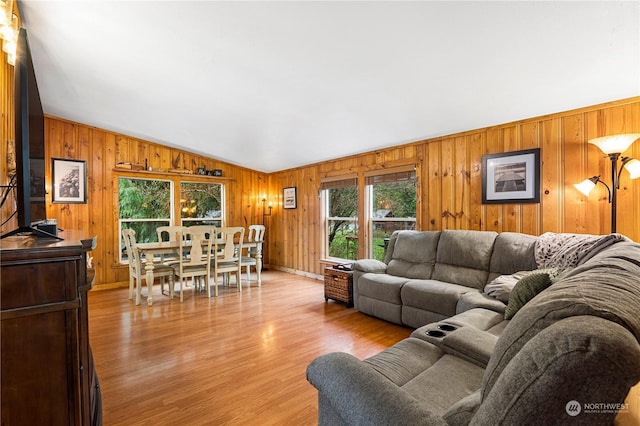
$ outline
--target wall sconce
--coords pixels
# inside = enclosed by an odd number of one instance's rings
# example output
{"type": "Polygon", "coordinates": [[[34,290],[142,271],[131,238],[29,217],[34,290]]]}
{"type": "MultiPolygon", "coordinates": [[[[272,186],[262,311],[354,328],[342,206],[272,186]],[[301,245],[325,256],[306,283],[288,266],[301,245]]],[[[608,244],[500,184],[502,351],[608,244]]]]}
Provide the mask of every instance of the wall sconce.
{"type": "Polygon", "coordinates": [[[265,217],[270,216],[271,216],[272,212],[272,205],[271,201],[269,201],[268,210],[269,208],[269,212],[267,215],[265,208],[266,200],[266,196],[261,200],[262,202],[262,212],[263,210],[262,219],[262,223],[264,226],[265,222],[265,217]]]}
{"type": "Polygon", "coordinates": [[[7,62],[13,66],[15,65],[17,45],[19,27],[18,29],[18,17],[14,12],[14,0],[0,0],[0,37],[3,41],[3,50],[7,55],[7,62]]]}
{"type": "Polygon", "coordinates": [[[617,192],[620,187],[620,178],[623,168],[628,171],[632,180],[640,177],[640,161],[633,158],[625,157],[621,158],[622,162],[619,170],[617,167],[617,162],[622,152],[626,151],[636,140],[640,139],[640,133],[637,134],[623,134],[601,137],[589,140],[588,143],[595,145],[603,151],[611,160],[611,187],[602,181],[599,176],[594,176],[574,185],[580,192],[587,196],[597,183],[601,183],[607,188],[608,194],[608,201],[611,205],[612,210],[611,215],[611,232],[616,233],[617,199],[617,192]]]}

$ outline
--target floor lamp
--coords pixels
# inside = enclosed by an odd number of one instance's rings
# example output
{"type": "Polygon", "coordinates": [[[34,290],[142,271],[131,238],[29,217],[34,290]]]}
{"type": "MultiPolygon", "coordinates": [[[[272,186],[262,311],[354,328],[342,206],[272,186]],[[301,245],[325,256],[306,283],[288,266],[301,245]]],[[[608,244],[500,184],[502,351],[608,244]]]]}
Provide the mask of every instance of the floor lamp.
{"type": "Polygon", "coordinates": [[[588,141],[588,143],[595,145],[609,157],[611,161],[611,187],[602,181],[599,176],[594,176],[574,185],[580,192],[587,196],[598,182],[603,184],[607,189],[608,193],[608,201],[611,205],[611,232],[616,233],[617,199],[617,192],[620,187],[620,179],[623,168],[628,171],[632,180],[640,177],[640,161],[636,159],[628,157],[620,157],[621,153],[625,152],[636,140],[640,139],[640,133],[633,134],[621,134],[596,138],[588,141]],[[621,164],[618,170],[618,159],[621,158],[621,164]]]}

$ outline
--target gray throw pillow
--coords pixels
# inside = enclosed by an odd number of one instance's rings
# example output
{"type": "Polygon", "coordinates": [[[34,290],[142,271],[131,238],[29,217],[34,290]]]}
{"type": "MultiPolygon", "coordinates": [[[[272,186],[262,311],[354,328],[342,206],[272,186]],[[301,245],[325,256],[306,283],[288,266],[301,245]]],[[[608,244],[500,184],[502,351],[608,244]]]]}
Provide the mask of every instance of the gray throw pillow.
{"type": "Polygon", "coordinates": [[[506,320],[511,319],[522,307],[539,293],[548,287],[552,284],[552,277],[555,277],[556,272],[551,272],[547,270],[542,270],[538,271],[534,271],[518,281],[511,292],[509,297],[509,301],[504,314],[506,320]]]}
{"type": "Polygon", "coordinates": [[[533,271],[521,271],[508,275],[501,275],[497,277],[485,286],[484,293],[489,296],[499,300],[505,303],[508,303],[510,294],[517,282],[525,276],[533,271]]]}

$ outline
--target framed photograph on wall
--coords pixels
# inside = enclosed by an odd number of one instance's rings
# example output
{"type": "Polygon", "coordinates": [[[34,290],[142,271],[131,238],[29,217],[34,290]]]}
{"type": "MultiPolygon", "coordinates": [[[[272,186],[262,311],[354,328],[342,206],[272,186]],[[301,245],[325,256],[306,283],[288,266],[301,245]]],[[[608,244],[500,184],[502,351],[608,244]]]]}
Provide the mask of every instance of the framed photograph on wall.
{"type": "Polygon", "coordinates": [[[283,189],[283,209],[297,209],[297,198],[296,187],[288,187],[283,189]]]}
{"type": "Polygon", "coordinates": [[[86,203],[86,182],[87,178],[85,161],[65,159],[52,158],[52,199],[53,203],[86,203]]]}
{"type": "Polygon", "coordinates": [[[540,148],[496,154],[490,154],[482,156],[482,204],[523,203],[540,203],[540,148]]]}

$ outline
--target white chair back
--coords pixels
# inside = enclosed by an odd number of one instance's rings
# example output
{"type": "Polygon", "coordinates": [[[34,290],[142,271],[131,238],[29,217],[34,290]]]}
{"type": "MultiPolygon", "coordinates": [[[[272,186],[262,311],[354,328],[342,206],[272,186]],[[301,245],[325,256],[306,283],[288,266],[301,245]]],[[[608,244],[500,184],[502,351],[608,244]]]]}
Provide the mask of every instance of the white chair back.
{"type": "MultiPolygon", "coordinates": [[[[213,248],[215,255],[212,261],[214,268],[214,286],[216,296],[217,294],[217,274],[223,274],[226,278],[230,272],[236,272],[236,281],[239,291],[242,292],[241,277],[241,262],[242,246],[244,238],[245,229],[242,227],[219,227],[214,230],[216,237],[214,240],[214,244],[213,248]]],[[[228,282],[228,277],[224,280],[228,282]]]]}
{"type": "Polygon", "coordinates": [[[191,227],[184,227],[180,233],[180,259],[175,271],[180,280],[180,300],[183,301],[183,297],[184,281],[188,278],[192,278],[195,284],[197,278],[203,277],[209,298],[210,294],[209,278],[211,270],[211,252],[213,239],[208,237],[214,234],[214,227],[208,227],[199,228],[191,227]]]}
{"type": "MultiPolygon", "coordinates": [[[[136,305],[141,304],[141,293],[142,279],[146,279],[146,272],[143,267],[141,258],[136,241],[135,231],[131,229],[123,229],[122,234],[125,244],[125,249],[127,254],[129,266],[129,299],[133,299],[134,283],[136,288],[136,305]]],[[[172,298],[173,294],[173,269],[168,266],[160,264],[154,264],[154,275],[161,278],[161,293],[164,293],[164,278],[169,277],[169,293],[172,298]]],[[[146,283],[150,293],[153,283],[146,283]]]]}
{"type": "Polygon", "coordinates": [[[247,240],[252,242],[255,241],[263,241],[266,228],[264,225],[263,225],[254,224],[249,226],[249,230],[247,240]]]}
{"type": "Polygon", "coordinates": [[[141,261],[139,253],[137,249],[136,242],[135,231],[131,229],[123,229],[122,233],[125,245],[125,250],[128,258],[129,268],[130,274],[134,276],[138,276],[141,268],[141,261]]]}
{"type": "Polygon", "coordinates": [[[159,242],[166,241],[178,241],[183,228],[182,226],[161,226],[156,228],[157,237],[159,242]]]}

